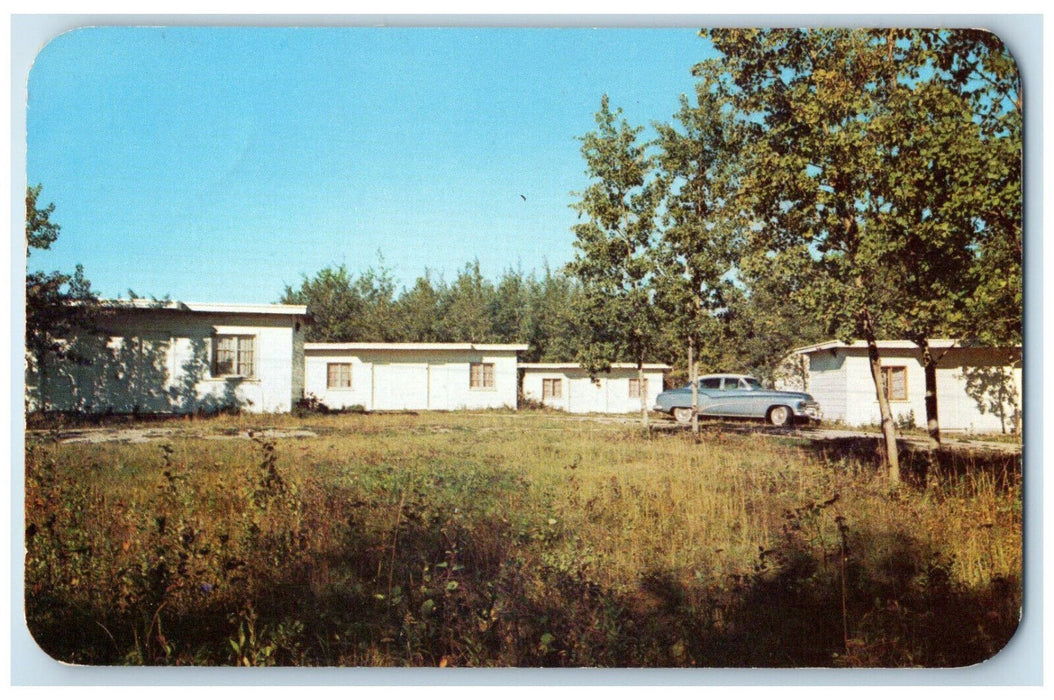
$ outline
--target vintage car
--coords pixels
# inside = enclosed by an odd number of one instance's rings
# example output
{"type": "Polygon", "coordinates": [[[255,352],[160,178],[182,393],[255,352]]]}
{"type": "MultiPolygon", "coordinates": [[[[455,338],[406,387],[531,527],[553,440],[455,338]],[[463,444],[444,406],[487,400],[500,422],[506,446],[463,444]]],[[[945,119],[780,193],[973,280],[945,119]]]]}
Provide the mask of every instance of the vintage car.
{"type": "MultiPolygon", "coordinates": [[[[820,405],[807,393],[780,391],[764,388],[758,378],[742,375],[720,374],[703,376],[698,379],[698,412],[700,416],[764,419],[775,426],[788,426],[799,420],[821,420],[820,405]]],[[[664,391],[657,396],[654,410],[669,413],[680,423],[690,422],[692,415],[692,388],[690,384],[683,387],[664,391]]]]}

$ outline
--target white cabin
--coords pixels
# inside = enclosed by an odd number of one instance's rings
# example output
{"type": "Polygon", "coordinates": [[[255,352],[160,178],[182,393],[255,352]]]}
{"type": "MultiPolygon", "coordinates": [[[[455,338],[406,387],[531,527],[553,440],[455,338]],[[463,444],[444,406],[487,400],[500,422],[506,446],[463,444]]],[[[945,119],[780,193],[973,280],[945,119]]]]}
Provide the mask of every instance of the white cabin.
{"type": "Polygon", "coordinates": [[[306,343],[305,348],[305,392],[333,410],[357,406],[369,411],[382,410],[438,410],[515,408],[517,404],[517,352],[527,351],[528,345],[511,344],[436,343],[306,343]]]}
{"type": "MultiPolygon", "coordinates": [[[[523,363],[519,365],[523,373],[522,392],[524,397],[540,402],[544,405],[571,413],[628,413],[639,412],[641,408],[639,379],[636,363],[613,363],[609,372],[599,374],[594,382],[579,363],[523,363]]],[[[656,397],[663,391],[664,373],[672,368],[666,364],[647,363],[643,365],[644,371],[644,390],[648,411],[654,406],[656,397]]]]}
{"type": "MultiPolygon", "coordinates": [[[[1019,430],[1022,401],[1022,367],[1020,346],[1003,348],[958,346],[951,340],[935,339],[930,341],[931,350],[938,361],[936,375],[939,423],[942,430],[984,433],[1013,432],[1019,430]]],[[[797,361],[800,381],[794,383],[809,393],[820,403],[825,420],[841,421],[851,426],[876,425],[881,421],[865,341],[857,341],[849,345],[836,341],[829,341],[793,350],[790,358],[797,361]]],[[[895,422],[926,428],[924,371],[919,349],[912,341],[878,341],[884,387],[895,422]]]]}
{"type": "Polygon", "coordinates": [[[46,364],[43,391],[38,391],[40,378],[34,368],[27,367],[27,382],[31,408],[92,413],[190,413],[235,408],[256,412],[289,412],[303,394],[304,325],[310,319],[306,306],[161,302],[134,300],[104,302],[97,322],[104,333],[66,340],[77,359],[54,360],[46,364]]]}

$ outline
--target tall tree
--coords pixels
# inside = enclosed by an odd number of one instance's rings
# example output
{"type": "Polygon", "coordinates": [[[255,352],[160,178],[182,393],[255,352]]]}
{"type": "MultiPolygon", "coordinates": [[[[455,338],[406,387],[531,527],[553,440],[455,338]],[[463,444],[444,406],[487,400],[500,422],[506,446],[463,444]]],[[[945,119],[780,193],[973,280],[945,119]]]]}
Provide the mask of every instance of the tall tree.
{"type": "Polygon", "coordinates": [[[593,181],[582,193],[574,207],[586,220],[574,226],[576,254],[568,268],[581,285],[577,316],[584,338],[576,357],[593,376],[610,368],[611,362],[630,359],[637,364],[642,424],[648,426],[648,409],[643,363],[657,335],[658,323],[650,281],[655,267],[651,252],[656,232],[656,217],[662,189],[654,176],[654,161],[638,138],[642,128],[630,126],[621,116],[621,109],[611,110],[606,94],[595,117],[597,129],[581,138],[587,174],[593,181]]]}
{"type": "Polygon", "coordinates": [[[744,226],[735,201],[741,145],[740,131],[721,93],[704,80],[696,86],[696,104],[692,104],[682,95],[680,109],[675,116],[677,125],[657,124],[659,153],[657,158],[664,182],[664,226],[655,249],[657,273],[653,278],[657,302],[667,316],[666,331],[671,332],[687,346],[687,369],[692,388],[693,431],[698,432],[698,402],[696,370],[702,342],[712,356],[719,353],[723,332],[718,315],[725,307],[744,226]]]}
{"type": "MultiPolygon", "coordinates": [[[[54,364],[62,361],[87,362],[88,358],[78,355],[75,339],[81,334],[94,331],[99,311],[99,301],[84,273],[83,267],[78,264],[72,274],[58,272],[26,271],[26,400],[41,411],[49,410],[48,385],[54,364]]],[[[34,249],[48,249],[58,238],[61,227],[50,219],[56,207],[53,202],[45,207],[38,206],[38,198],[43,186],[26,187],[26,226],[27,260],[34,249]]]]}
{"type": "Polygon", "coordinates": [[[802,295],[840,337],[865,338],[879,407],[891,482],[900,481],[895,428],[886,394],[882,389],[875,314],[888,290],[876,284],[880,243],[868,237],[874,208],[881,205],[871,190],[872,178],[879,172],[876,148],[868,142],[870,126],[881,111],[882,91],[890,87],[892,66],[882,60],[882,46],[872,33],[834,30],[716,30],[708,34],[723,57],[696,67],[700,74],[712,83],[725,86],[743,113],[753,120],[752,158],[743,182],[757,217],[752,244],[763,253],[753,258],[756,263],[777,262],[782,258],[802,259],[803,253],[816,262],[813,288],[802,295]]]}
{"type": "MultiPolygon", "coordinates": [[[[977,41],[963,41],[954,32],[916,30],[720,30],[707,33],[723,57],[698,66],[696,71],[724,87],[753,126],[751,161],[744,183],[757,218],[754,237],[754,265],[807,262],[812,282],[797,300],[820,316],[839,338],[861,337],[867,342],[892,481],[899,479],[895,431],[881,377],[877,341],[878,334],[922,341],[935,331],[966,332],[960,321],[964,299],[975,290],[977,254],[989,227],[981,217],[994,197],[977,179],[986,168],[982,134],[987,117],[976,108],[987,101],[973,94],[968,70],[947,52],[976,56],[977,41]]],[[[936,393],[926,402],[936,420],[936,393]]],[[[994,198],[1005,202],[1005,187],[994,198]]]]}

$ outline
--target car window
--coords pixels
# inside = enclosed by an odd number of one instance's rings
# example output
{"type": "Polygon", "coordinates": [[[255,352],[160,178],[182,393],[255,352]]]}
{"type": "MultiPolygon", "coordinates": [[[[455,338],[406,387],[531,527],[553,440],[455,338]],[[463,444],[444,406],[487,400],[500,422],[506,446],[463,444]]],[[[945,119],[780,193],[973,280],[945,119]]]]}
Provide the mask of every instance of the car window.
{"type": "Polygon", "coordinates": [[[704,378],[699,381],[700,387],[704,389],[716,390],[720,388],[721,382],[721,378],[704,378]]]}
{"type": "Polygon", "coordinates": [[[739,379],[739,385],[741,389],[752,390],[759,390],[763,388],[760,381],[752,377],[745,377],[739,379]]]}

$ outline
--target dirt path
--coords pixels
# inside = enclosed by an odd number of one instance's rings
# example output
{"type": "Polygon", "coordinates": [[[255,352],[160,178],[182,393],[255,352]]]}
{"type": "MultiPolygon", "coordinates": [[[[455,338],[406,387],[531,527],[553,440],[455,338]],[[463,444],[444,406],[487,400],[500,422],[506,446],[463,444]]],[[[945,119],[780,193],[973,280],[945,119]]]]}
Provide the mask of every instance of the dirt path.
{"type": "Polygon", "coordinates": [[[81,443],[96,444],[115,442],[138,444],[177,438],[194,438],[214,440],[301,438],[313,438],[318,436],[311,430],[294,429],[234,430],[214,432],[175,427],[171,428],[83,428],[55,431],[27,431],[27,437],[50,438],[62,443],[81,443]]]}

